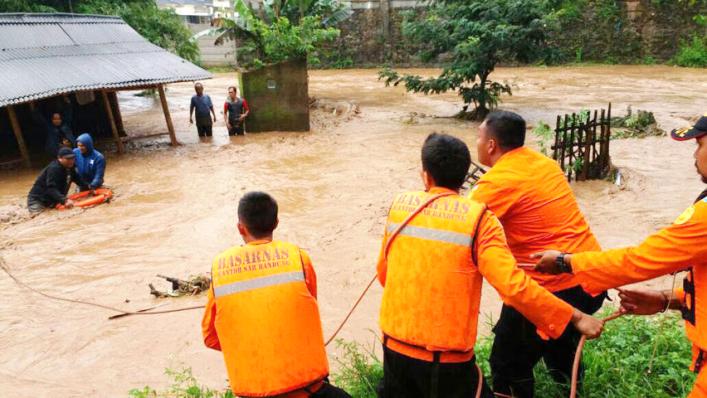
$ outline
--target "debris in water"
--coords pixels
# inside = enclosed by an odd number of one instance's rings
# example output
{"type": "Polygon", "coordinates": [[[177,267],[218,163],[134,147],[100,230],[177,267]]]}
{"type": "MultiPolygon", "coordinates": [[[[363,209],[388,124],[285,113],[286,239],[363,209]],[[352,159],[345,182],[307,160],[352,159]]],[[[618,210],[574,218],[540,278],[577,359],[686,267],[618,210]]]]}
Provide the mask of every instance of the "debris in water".
{"type": "Polygon", "coordinates": [[[157,290],[152,283],[148,284],[151,294],[158,298],[171,297],[178,297],[188,295],[197,295],[207,290],[211,283],[211,279],[207,276],[201,275],[197,276],[193,276],[186,280],[160,275],[156,276],[171,282],[171,288],[165,291],[157,290]]]}

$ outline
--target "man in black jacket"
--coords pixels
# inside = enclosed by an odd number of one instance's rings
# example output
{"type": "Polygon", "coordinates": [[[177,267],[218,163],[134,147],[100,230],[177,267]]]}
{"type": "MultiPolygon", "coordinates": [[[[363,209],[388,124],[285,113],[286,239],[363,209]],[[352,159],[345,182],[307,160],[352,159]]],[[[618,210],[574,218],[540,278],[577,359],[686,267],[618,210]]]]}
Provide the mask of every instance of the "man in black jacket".
{"type": "Polygon", "coordinates": [[[75,155],[71,149],[67,148],[61,148],[58,152],[57,159],[51,162],[42,172],[35,182],[28,195],[28,208],[31,213],[37,213],[42,211],[46,208],[52,208],[59,204],[61,204],[69,208],[73,207],[73,201],[67,198],[67,193],[72,182],[79,186],[82,191],[89,189],[87,184],[82,180],[74,166],[75,164],[75,155]]]}

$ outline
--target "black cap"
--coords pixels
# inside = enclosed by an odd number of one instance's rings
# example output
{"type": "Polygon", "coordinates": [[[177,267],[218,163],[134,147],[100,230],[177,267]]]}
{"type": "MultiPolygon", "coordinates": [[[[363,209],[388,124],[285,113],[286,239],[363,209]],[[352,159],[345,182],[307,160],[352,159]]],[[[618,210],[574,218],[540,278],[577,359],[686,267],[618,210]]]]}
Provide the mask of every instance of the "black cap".
{"type": "Polygon", "coordinates": [[[684,141],[697,138],[707,134],[707,114],[700,117],[693,127],[687,127],[679,129],[673,130],[671,133],[671,137],[676,140],[680,141],[684,141]]]}
{"type": "Polygon", "coordinates": [[[75,158],[75,155],[73,151],[69,148],[64,147],[60,149],[59,149],[57,157],[62,158],[66,158],[68,159],[75,158]]]}

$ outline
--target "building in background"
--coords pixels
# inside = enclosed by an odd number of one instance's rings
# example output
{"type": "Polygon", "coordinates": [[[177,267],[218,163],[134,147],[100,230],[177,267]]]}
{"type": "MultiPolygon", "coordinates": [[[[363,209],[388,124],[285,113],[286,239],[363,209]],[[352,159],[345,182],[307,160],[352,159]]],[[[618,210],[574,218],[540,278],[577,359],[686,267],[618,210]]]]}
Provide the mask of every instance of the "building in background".
{"type": "Polygon", "coordinates": [[[217,18],[233,18],[234,14],[233,0],[157,0],[159,7],[164,8],[173,9],[177,15],[179,15],[191,31],[198,37],[197,41],[201,54],[201,63],[206,66],[222,66],[233,65],[235,61],[233,55],[234,48],[230,45],[216,46],[214,44],[215,37],[207,35],[197,35],[210,29],[212,19],[217,18]]]}

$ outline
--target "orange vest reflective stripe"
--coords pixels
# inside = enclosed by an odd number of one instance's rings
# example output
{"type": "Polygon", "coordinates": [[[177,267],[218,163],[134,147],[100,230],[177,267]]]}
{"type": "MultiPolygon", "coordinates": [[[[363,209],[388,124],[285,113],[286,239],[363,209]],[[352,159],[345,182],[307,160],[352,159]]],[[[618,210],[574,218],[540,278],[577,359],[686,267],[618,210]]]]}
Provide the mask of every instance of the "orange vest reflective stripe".
{"type": "Polygon", "coordinates": [[[238,396],[255,397],[276,395],[307,387],[328,376],[328,365],[317,302],[310,293],[305,282],[304,271],[299,248],[292,244],[276,241],[257,245],[248,245],[228,250],[217,257],[212,267],[212,284],[217,314],[215,323],[233,392],[238,396]]]}
{"type": "MultiPolygon", "coordinates": [[[[387,271],[380,316],[380,326],[384,334],[398,341],[434,352],[472,352],[476,338],[482,279],[472,260],[472,240],[480,218],[486,207],[470,199],[453,195],[437,199],[414,218],[403,228],[390,246],[387,258],[387,271]]],[[[398,195],[390,210],[386,226],[389,234],[393,231],[432,194],[424,192],[414,192],[398,195]]]]}

